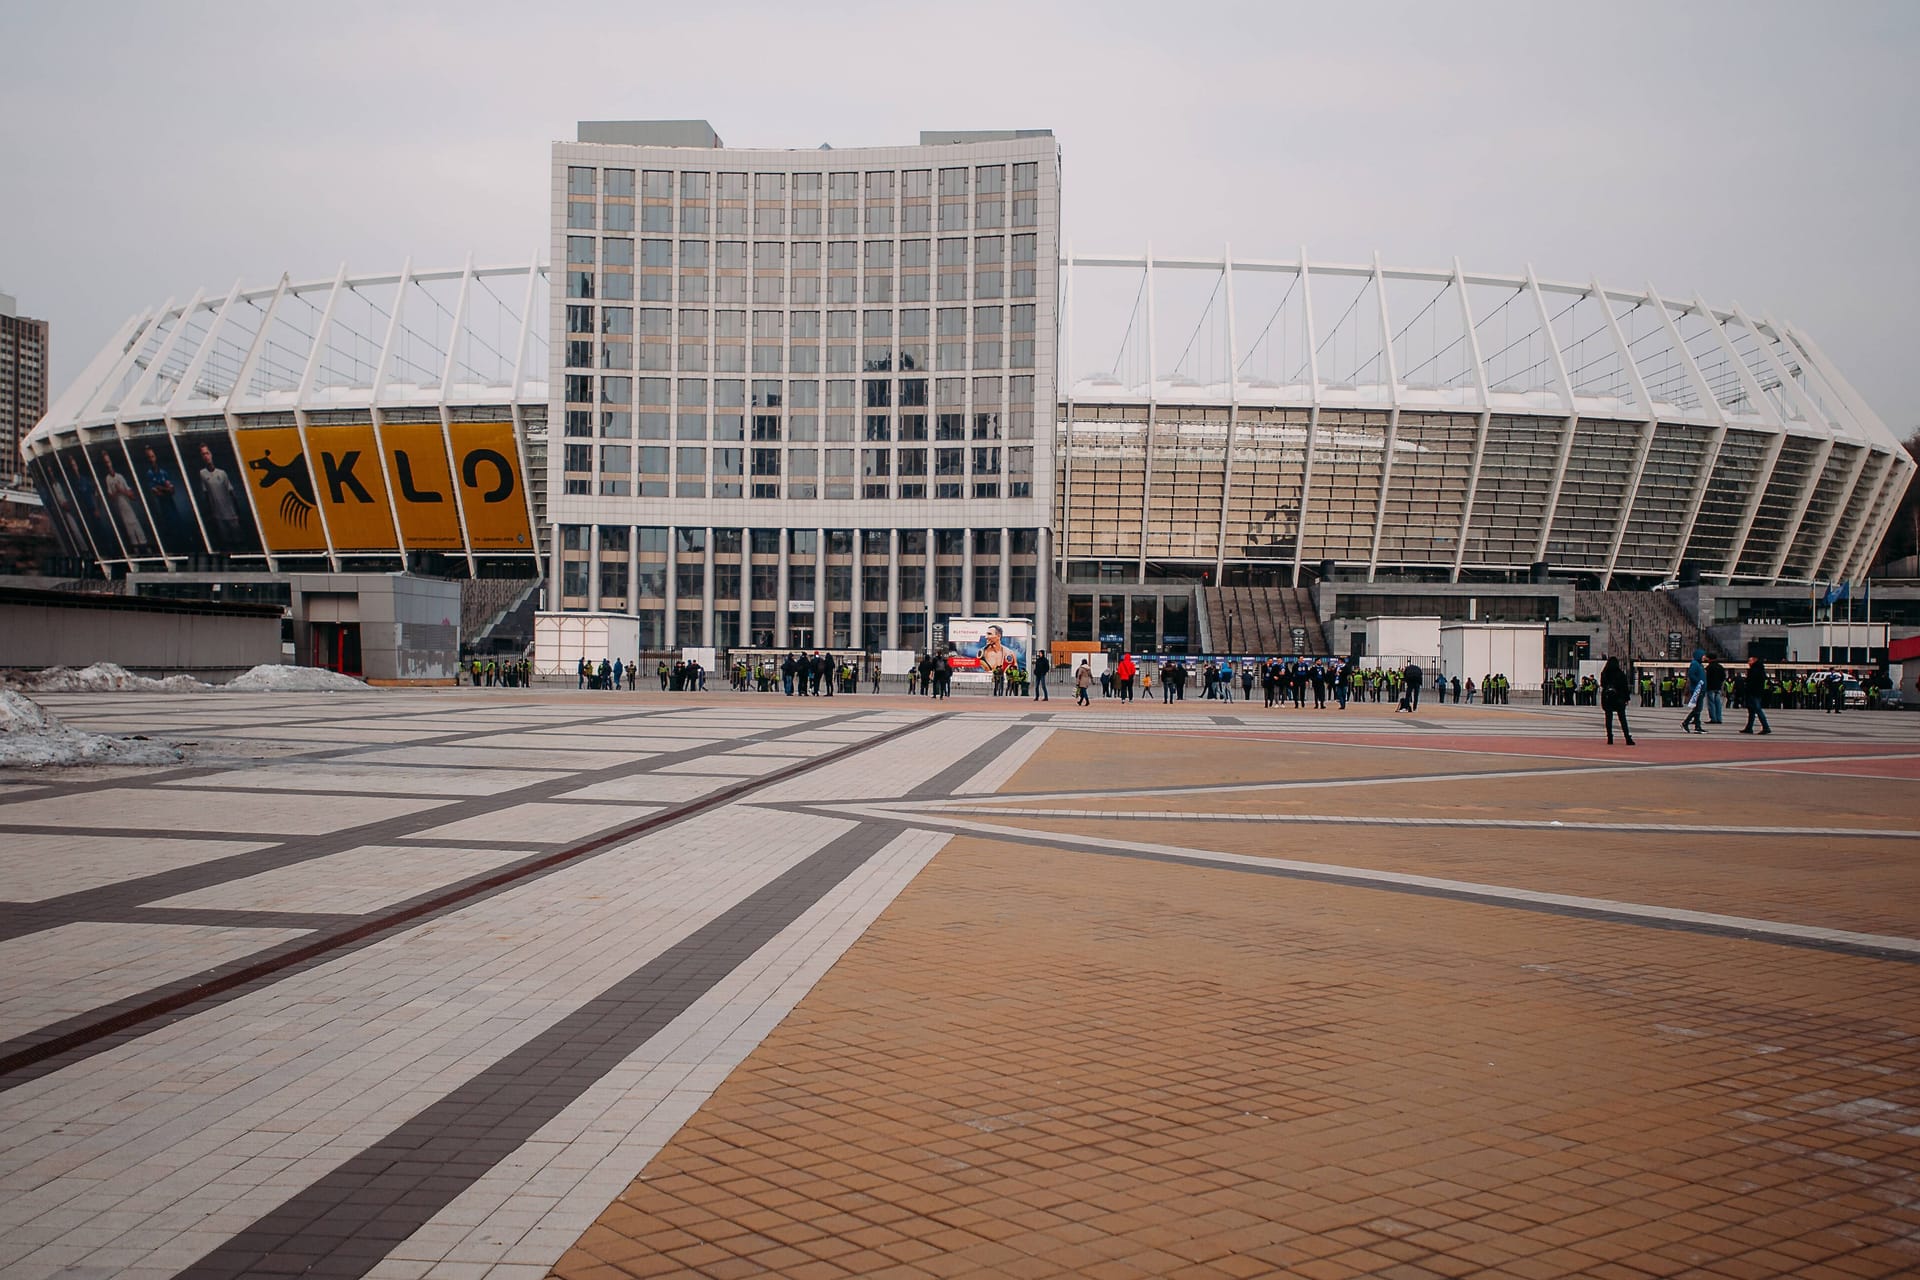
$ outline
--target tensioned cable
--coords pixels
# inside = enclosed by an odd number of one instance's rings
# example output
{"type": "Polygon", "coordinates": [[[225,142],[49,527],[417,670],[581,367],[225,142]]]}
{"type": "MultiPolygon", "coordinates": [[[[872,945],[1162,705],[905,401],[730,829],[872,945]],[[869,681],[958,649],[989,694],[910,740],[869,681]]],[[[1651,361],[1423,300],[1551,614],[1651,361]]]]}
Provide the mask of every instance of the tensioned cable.
{"type": "Polygon", "coordinates": [[[1226,277],[1226,268],[1223,267],[1214,287],[1186,347],[1172,369],[1177,373],[1183,368],[1187,357],[1212,311],[1213,301],[1217,297],[1226,277]]]}
{"type": "Polygon", "coordinates": [[[1124,333],[1117,350],[1113,368],[1117,375],[1128,343],[1139,315],[1141,304],[1146,289],[1151,266],[1143,268],[1142,278],[1127,328],[1124,333]]]}
{"type": "MultiPolygon", "coordinates": [[[[1260,346],[1284,309],[1293,291],[1299,284],[1302,273],[1296,272],[1280,302],[1241,362],[1239,368],[1243,368],[1260,346]]],[[[1240,369],[1235,369],[1236,375],[1240,369]]]]}
{"type": "Polygon", "coordinates": [[[1305,372],[1311,365],[1316,357],[1332,342],[1367,291],[1367,286],[1372,280],[1370,276],[1365,278],[1346,309],[1334,323],[1325,336],[1314,348],[1306,360],[1288,381],[1290,385],[1296,381],[1300,373],[1305,372]]]}

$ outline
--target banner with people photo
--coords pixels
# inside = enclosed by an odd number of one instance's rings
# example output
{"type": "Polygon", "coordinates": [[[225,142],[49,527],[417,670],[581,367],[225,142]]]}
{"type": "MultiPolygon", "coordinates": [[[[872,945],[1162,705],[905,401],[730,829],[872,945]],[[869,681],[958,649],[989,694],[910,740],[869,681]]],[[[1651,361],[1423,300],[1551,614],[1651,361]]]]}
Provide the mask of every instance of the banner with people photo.
{"type": "Polygon", "coordinates": [[[950,618],[945,626],[951,665],[955,678],[969,682],[990,683],[996,670],[1030,670],[1033,630],[1031,620],[1014,618],[950,618]]]}
{"type": "Polygon", "coordinates": [[[224,429],[186,430],[176,440],[181,476],[198,511],[211,550],[220,554],[259,555],[262,547],[249,502],[245,472],[224,429]]]}

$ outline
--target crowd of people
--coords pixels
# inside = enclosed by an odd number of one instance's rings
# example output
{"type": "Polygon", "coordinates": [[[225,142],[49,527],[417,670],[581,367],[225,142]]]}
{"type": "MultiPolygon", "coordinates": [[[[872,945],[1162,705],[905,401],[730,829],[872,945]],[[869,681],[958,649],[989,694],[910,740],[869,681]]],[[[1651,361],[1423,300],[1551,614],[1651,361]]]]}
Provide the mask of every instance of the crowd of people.
{"type": "MultiPolygon", "coordinates": [[[[1150,699],[1157,683],[1163,705],[1185,700],[1190,685],[1197,700],[1252,701],[1257,685],[1265,707],[1288,706],[1305,707],[1310,695],[1315,709],[1333,705],[1343,709],[1351,702],[1394,702],[1406,710],[1417,710],[1423,689],[1442,702],[1471,703],[1479,699],[1490,705],[1506,703],[1512,682],[1502,673],[1486,673],[1477,683],[1472,677],[1439,677],[1430,686],[1421,667],[1413,662],[1400,667],[1363,668],[1338,658],[1196,659],[1164,658],[1153,664],[1139,664],[1131,654],[1122,654],[1118,662],[1095,673],[1090,659],[1083,659],[1074,672],[1076,702],[1089,705],[1096,685],[1102,698],[1131,702],[1137,686],[1150,699]]],[[[1041,679],[1034,697],[1044,697],[1045,681],[1041,679]]]]}
{"type": "Polygon", "coordinates": [[[531,659],[483,659],[476,656],[471,658],[468,669],[472,683],[475,687],[513,687],[524,688],[530,685],[533,671],[531,659]]]}

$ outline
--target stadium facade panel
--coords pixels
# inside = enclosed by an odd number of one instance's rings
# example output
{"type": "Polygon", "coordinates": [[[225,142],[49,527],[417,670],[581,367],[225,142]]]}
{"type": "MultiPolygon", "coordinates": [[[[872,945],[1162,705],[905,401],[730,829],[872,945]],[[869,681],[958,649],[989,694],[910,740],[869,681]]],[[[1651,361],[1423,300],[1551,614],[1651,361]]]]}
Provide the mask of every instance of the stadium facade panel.
{"type": "Polygon", "coordinates": [[[544,501],[546,267],[537,265],[349,275],[344,267],[329,279],[196,295],[131,317],[56,402],[21,447],[26,469],[68,550],[109,570],[161,573],[227,566],[283,572],[380,572],[412,567],[457,576],[538,576],[544,501]]]}
{"type": "Polygon", "coordinates": [[[1082,374],[1063,385],[1054,535],[1067,582],[1156,581],[1201,571],[1212,581],[1300,583],[1331,562],[1344,577],[1409,576],[1448,581],[1528,573],[1541,564],[1606,585],[1650,585],[1690,569],[1711,580],[1765,583],[1855,579],[1863,573],[1916,466],[1897,440],[1806,335],[1770,318],[1636,290],[1464,272],[1311,262],[1072,254],[1063,259],[1063,347],[1082,374]]]}

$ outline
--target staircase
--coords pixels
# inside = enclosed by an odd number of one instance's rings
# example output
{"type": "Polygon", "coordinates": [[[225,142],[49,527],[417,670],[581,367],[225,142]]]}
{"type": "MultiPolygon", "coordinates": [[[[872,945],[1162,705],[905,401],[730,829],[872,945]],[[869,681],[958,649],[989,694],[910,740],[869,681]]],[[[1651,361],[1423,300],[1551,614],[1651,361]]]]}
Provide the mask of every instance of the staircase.
{"type": "Polygon", "coordinates": [[[1695,647],[1704,649],[1709,656],[1725,657],[1712,637],[1699,629],[1668,593],[1636,591],[1577,591],[1575,607],[1576,617],[1601,620],[1607,627],[1609,649],[1616,655],[1638,661],[1673,661],[1668,644],[1669,633],[1681,633],[1681,662],[1691,659],[1695,647]],[[1633,653],[1626,654],[1630,636],[1633,653]]]}
{"type": "Polygon", "coordinates": [[[1208,616],[1208,632],[1217,651],[1251,655],[1325,654],[1329,651],[1310,588],[1271,588],[1231,586],[1201,589],[1202,605],[1208,616]],[[1306,632],[1304,647],[1294,645],[1293,632],[1297,626],[1306,632]]]}
{"type": "Polygon", "coordinates": [[[468,579],[461,582],[461,629],[463,646],[476,651],[492,647],[489,642],[495,634],[531,635],[531,613],[542,579],[535,577],[523,579],[468,579]],[[522,613],[527,615],[522,626],[509,625],[522,613]]]}

